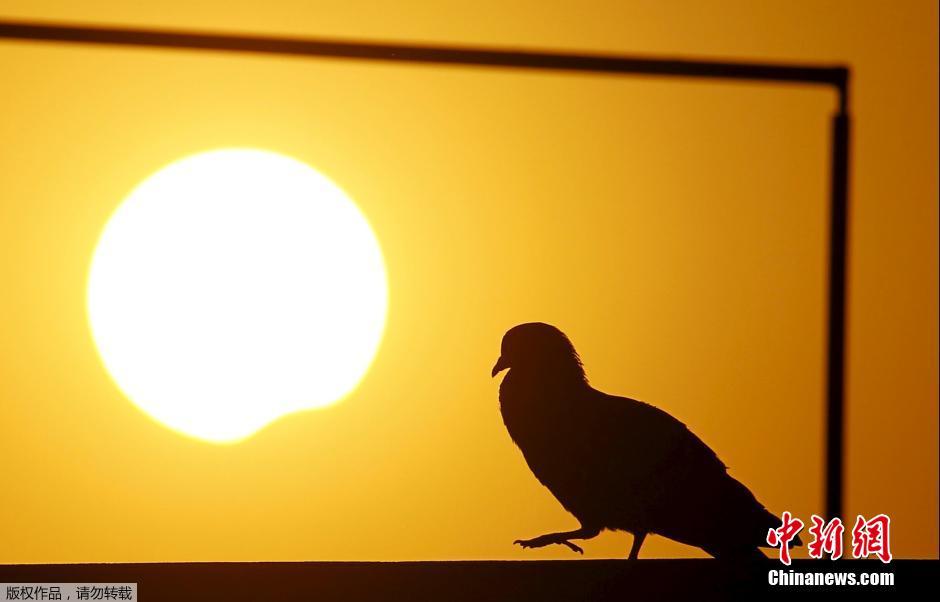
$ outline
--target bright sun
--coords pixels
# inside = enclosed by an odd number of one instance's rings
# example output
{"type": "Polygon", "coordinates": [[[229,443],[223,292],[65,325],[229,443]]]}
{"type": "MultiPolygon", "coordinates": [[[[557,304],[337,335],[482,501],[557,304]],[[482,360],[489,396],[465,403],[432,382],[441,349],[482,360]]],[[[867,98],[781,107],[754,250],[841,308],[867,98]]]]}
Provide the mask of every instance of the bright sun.
{"type": "Polygon", "coordinates": [[[327,405],[347,395],[365,374],[378,348],[387,315],[387,284],[381,249],[366,219],[342,189],[304,163],[272,152],[244,149],[225,149],[191,156],[170,164],[143,181],[118,208],[105,227],[93,255],[87,291],[87,308],[93,337],[108,372],[128,398],[155,419],[180,432],[216,443],[244,439],[276,418],[295,411],[327,405]]]}

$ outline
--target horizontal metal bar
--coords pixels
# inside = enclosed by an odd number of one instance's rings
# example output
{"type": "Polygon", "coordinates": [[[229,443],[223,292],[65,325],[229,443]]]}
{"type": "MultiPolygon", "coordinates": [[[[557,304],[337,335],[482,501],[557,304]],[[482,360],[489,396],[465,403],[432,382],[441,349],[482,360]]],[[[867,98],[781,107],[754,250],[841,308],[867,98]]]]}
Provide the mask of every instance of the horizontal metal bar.
{"type": "Polygon", "coordinates": [[[842,91],[845,85],[848,71],[845,66],[829,66],[697,60],[590,54],[560,53],[505,49],[361,42],[314,38],[295,38],[224,34],[201,32],[88,26],[0,21],[0,38],[37,41],[253,53],[407,63],[439,64],[656,76],[787,82],[834,85],[842,91]]]}

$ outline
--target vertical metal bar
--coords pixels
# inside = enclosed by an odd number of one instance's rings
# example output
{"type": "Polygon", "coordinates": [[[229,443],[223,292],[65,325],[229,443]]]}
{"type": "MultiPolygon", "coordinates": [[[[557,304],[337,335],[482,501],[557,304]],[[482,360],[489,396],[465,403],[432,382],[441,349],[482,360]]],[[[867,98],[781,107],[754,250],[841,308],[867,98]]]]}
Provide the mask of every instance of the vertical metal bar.
{"type": "Polygon", "coordinates": [[[826,511],[828,518],[841,517],[844,506],[843,490],[844,484],[844,454],[845,410],[844,406],[846,323],[846,289],[848,194],[850,122],[846,105],[846,90],[844,86],[840,90],[840,107],[832,122],[831,196],[829,301],[827,395],[826,480],[826,511]]]}

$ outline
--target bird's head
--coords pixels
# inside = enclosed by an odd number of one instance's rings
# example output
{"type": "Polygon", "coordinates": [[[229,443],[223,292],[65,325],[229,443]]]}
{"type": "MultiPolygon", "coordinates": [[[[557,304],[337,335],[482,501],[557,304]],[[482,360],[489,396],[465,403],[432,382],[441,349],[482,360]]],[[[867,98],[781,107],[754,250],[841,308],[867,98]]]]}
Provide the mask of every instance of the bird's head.
{"type": "Polygon", "coordinates": [[[587,382],[581,361],[573,345],[566,335],[557,328],[547,324],[535,322],[517,325],[506,332],[502,340],[500,357],[492,369],[493,378],[502,370],[509,369],[526,373],[537,374],[555,380],[587,382]]]}

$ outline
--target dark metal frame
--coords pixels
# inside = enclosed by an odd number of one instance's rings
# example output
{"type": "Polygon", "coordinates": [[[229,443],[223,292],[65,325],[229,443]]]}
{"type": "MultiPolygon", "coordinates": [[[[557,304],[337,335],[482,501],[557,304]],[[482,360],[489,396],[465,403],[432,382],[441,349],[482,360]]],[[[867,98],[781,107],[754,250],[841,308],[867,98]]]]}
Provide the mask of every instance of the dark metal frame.
{"type": "Polygon", "coordinates": [[[844,409],[847,235],[850,122],[848,113],[849,69],[841,65],[830,66],[691,60],[681,59],[539,52],[501,49],[342,41],[338,40],[231,35],[200,32],[86,26],[0,21],[0,39],[232,52],[422,64],[455,65],[553,71],[582,72],[613,75],[636,75],[821,85],[835,88],[838,100],[837,112],[832,119],[831,142],[827,394],[826,443],[826,512],[829,517],[840,517],[843,509],[844,435],[844,409]]]}

